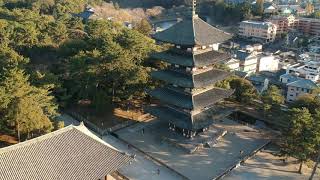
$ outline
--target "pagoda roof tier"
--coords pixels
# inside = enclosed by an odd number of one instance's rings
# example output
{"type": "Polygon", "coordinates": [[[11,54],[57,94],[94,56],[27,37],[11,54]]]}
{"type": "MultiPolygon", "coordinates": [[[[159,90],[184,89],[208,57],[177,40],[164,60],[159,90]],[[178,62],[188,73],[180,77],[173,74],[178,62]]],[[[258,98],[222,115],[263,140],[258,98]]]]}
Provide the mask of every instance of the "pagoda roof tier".
{"type": "Polygon", "coordinates": [[[193,96],[193,107],[194,109],[198,109],[210,107],[221,100],[230,96],[235,92],[233,91],[235,90],[231,89],[214,88],[209,90],[193,96]]]}
{"type": "Polygon", "coordinates": [[[192,129],[192,123],[191,116],[190,114],[186,114],[182,112],[175,110],[175,109],[163,106],[157,106],[153,107],[150,107],[146,108],[146,111],[156,117],[157,117],[162,120],[162,119],[172,123],[181,128],[186,129],[192,129]]]}
{"type": "Polygon", "coordinates": [[[187,94],[183,92],[179,92],[168,88],[158,88],[148,93],[152,96],[158,99],[162,102],[173,105],[183,108],[188,109],[192,109],[193,107],[192,98],[191,94],[187,94]]]}
{"type": "Polygon", "coordinates": [[[197,88],[207,86],[215,83],[226,78],[227,77],[233,73],[217,69],[213,69],[208,71],[193,75],[191,74],[187,74],[181,73],[171,70],[161,70],[152,72],[152,77],[156,79],[164,81],[170,84],[174,84],[180,86],[180,87],[191,88],[197,88]]]}
{"type": "Polygon", "coordinates": [[[216,104],[210,108],[195,115],[193,115],[193,128],[196,129],[200,129],[211,125],[213,121],[221,120],[222,119],[229,115],[233,112],[233,109],[227,108],[223,106],[216,104]]]}
{"type": "Polygon", "coordinates": [[[192,88],[193,86],[193,79],[191,74],[185,74],[177,72],[170,70],[160,70],[158,71],[153,71],[151,74],[154,79],[156,79],[164,81],[170,84],[174,84],[179,86],[181,87],[192,88]]]}
{"type": "Polygon", "coordinates": [[[180,22],[165,30],[160,32],[153,35],[154,39],[164,42],[178,45],[193,46],[197,45],[202,46],[206,46],[218,43],[224,42],[232,38],[232,35],[216,28],[210,25],[197,16],[192,16],[180,22]]]}
{"type": "Polygon", "coordinates": [[[194,87],[196,88],[208,86],[208,85],[213,84],[226,78],[232,74],[231,72],[226,71],[218,69],[213,69],[211,70],[196,74],[193,77],[194,87]]]}
{"type": "Polygon", "coordinates": [[[201,67],[210,65],[218,63],[226,60],[230,58],[230,55],[228,54],[216,51],[208,51],[200,53],[194,53],[175,50],[170,49],[170,50],[165,51],[152,54],[151,57],[171,64],[175,64],[188,67],[201,67]]]}
{"type": "Polygon", "coordinates": [[[229,90],[218,88],[213,88],[211,89],[195,95],[188,94],[182,91],[181,92],[167,88],[159,88],[150,92],[150,95],[160,100],[161,102],[172,105],[187,109],[201,109],[205,107],[209,107],[219,101],[232,95],[234,91],[235,90],[229,90]]]}
{"type": "Polygon", "coordinates": [[[223,118],[231,113],[230,109],[226,109],[225,107],[216,106],[216,105],[212,107],[193,116],[189,113],[182,112],[176,109],[170,107],[164,106],[154,106],[146,108],[146,111],[154,116],[158,117],[160,119],[166,120],[174,124],[180,128],[196,131],[197,130],[205,128],[209,126],[216,120],[219,120],[215,117],[219,117],[219,119],[223,119],[223,118]]]}

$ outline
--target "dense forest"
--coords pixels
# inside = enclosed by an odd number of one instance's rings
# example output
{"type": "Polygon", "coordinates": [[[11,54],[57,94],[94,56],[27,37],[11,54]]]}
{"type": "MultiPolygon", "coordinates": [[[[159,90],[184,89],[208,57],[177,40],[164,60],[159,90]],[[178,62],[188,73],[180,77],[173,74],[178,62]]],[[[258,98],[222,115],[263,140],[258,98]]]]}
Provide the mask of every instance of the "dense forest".
{"type": "Polygon", "coordinates": [[[20,132],[24,138],[30,138],[47,132],[59,127],[53,120],[58,114],[61,109],[73,106],[80,102],[89,102],[90,106],[97,109],[107,104],[133,98],[143,98],[145,88],[150,81],[149,74],[150,69],[145,66],[145,61],[149,53],[156,48],[153,40],[135,30],[128,29],[120,23],[106,20],[94,20],[84,21],[73,15],[82,11],[89,4],[98,4],[102,2],[98,0],[0,0],[0,113],[0,128],[1,132],[20,136],[20,132]]]}

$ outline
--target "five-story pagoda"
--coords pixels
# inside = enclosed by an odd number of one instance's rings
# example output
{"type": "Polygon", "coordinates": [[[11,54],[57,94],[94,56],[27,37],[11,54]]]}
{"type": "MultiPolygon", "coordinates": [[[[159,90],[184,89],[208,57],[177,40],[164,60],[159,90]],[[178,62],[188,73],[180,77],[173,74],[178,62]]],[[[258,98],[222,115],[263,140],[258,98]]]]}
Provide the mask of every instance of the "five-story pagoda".
{"type": "Polygon", "coordinates": [[[153,36],[158,41],[172,44],[172,48],[163,52],[156,53],[152,55],[153,58],[163,61],[169,64],[166,69],[152,72],[152,78],[166,82],[163,86],[152,91],[148,94],[157,99],[162,103],[155,108],[151,108],[149,112],[159,118],[169,122],[169,129],[176,131],[189,138],[194,137],[197,133],[206,131],[210,125],[212,125],[214,121],[210,114],[215,107],[215,104],[221,100],[230,96],[234,90],[228,90],[215,87],[215,83],[226,78],[230,73],[222,70],[216,69],[214,65],[229,58],[229,55],[213,50],[214,47],[221,43],[231,39],[231,35],[211,26],[198,17],[195,11],[195,1],[193,1],[192,17],[179,22],[170,28],[158,33],[153,36]]]}

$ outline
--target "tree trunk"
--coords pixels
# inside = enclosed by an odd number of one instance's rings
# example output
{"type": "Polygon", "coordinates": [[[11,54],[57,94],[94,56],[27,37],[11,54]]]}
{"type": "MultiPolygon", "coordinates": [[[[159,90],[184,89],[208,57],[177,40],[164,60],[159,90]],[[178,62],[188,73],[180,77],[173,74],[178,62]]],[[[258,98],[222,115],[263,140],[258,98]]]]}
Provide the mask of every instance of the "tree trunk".
{"type": "Polygon", "coordinates": [[[16,122],[16,127],[18,139],[19,144],[20,142],[20,131],[19,124],[20,123],[16,122]]]}
{"type": "Polygon", "coordinates": [[[316,162],[310,177],[309,180],[312,180],[316,172],[320,159],[320,151],[319,149],[317,160],[316,158],[316,162]]]}
{"type": "Polygon", "coordinates": [[[303,162],[304,161],[300,160],[300,164],[298,172],[301,174],[302,174],[302,170],[303,162]]]}

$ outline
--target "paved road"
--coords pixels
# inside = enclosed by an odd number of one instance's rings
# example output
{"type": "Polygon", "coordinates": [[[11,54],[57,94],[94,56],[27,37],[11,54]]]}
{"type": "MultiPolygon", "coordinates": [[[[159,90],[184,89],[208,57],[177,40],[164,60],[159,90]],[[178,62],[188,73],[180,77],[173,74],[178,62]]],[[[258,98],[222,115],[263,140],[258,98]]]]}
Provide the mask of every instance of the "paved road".
{"type": "MultiPolygon", "coordinates": [[[[132,147],[128,148],[127,144],[126,144],[113,136],[109,135],[107,135],[102,137],[102,140],[114,147],[120,151],[125,152],[128,154],[135,155],[135,160],[129,165],[120,169],[119,172],[127,177],[131,180],[179,180],[184,179],[171,170],[151,160],[146,156],[132,147]],[[158,173],[158,168],[160,171],[159,175],[158,173]]],[[[58,119],[62,121],[64,121],[66,127],[67,126],[72,124],[75,125],[79,125],[79,122],[74,119],[68,115],[62,114],[58,119]]]]}

